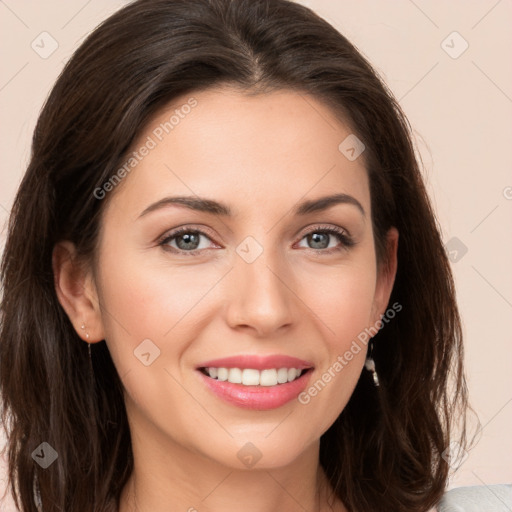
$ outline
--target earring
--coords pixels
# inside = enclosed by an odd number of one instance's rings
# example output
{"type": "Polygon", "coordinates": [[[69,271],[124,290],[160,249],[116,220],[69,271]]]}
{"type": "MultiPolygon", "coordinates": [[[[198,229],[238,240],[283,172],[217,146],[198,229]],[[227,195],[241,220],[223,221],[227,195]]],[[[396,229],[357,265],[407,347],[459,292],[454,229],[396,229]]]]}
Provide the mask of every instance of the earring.
{"type": "MultiPolygon", "coordinates": [[[[81,328],[83,330],[85,330],[85,325],[86,324],[82,323],[81,328]]],[[[89,333],[87,332],[85,333],[86,339],[89,339],[89,333]]]]}
{"type": "Polygon", "coordinates": [[[371,357],[373,349],[373,342],[370,342],[370,346],[369,355],[366,360],[365,363],[365,368],[372,373],[373,380],[376,387],[380,386],[379,381],[378,375],[377,373],[374,359],[371,357]]]}
{"type": "MultiPolygon", "coordinates": [[[[92,359],[91,347],[91,343],[87,341],[88,349],[89,360],[91,372],[93,372],[92,359]]],[[[85,329],[85,325],[83,322],[81,326],[82,331],[86,330],[85,329]]],[[[89,333],[85,331],[85,335],[86,339],[89,339],[89,333]]]]}

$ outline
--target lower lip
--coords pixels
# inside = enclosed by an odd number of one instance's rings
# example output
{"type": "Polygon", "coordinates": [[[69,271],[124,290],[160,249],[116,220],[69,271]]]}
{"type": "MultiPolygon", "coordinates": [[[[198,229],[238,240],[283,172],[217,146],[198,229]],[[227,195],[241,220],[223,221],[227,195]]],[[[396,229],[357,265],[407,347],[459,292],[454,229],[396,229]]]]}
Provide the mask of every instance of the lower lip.
{"type": "Polygon", "coordinates": [[[242,408],[254,410],[268,410],[277,408],[286,404],[298,396],[306,387],[312,370],[310,369],[294,381],[283,384],[278,384],[274,386],[247,386],[240,384],[234,384],[227,381],[220,381],[209,377],[198,370],[200,376],[211,391],[229,403],[242,408]]]}

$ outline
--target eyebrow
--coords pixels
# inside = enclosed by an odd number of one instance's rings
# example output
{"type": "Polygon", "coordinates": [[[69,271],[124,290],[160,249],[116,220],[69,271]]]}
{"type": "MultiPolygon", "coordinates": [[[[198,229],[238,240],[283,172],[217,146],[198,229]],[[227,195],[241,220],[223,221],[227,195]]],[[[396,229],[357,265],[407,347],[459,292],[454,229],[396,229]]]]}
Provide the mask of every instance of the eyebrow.
{"type": "MultiPolygon", "coordinates": [[[[233,213],[230,207],[216,201],[196,196],[176,196],[172,197],[166,197],[150,205],[137,217],[140,218],[156,210],[169,206],[182,206],[192,210],[200,211],[219,216],[233,217],[233,213]]],[[[293,215],[303,216],[315,212],[320,212],[339,204],[346,204],[356,206],[361,214],[366,217],[365,210],[359,201],[355,198],[347,194],[340,193],[315,199],[304,201],[295,206],[292,210],[293,215]]]]}

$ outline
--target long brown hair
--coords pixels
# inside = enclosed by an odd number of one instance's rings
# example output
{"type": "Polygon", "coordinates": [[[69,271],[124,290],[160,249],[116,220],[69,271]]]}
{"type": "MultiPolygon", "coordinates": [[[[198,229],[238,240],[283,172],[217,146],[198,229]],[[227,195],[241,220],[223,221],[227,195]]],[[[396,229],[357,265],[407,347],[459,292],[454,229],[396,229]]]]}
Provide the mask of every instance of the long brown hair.
{"type": "Polygon", "coordinates": [[[374,357],[380,380],[378,389],[364,370],[346,408],[320,440],[320,461],[337,496],[350,511],[389,510],[396,512],[425,511],[438,501],[446,486],[449,464],[442,455],[450,443],[453,423],[461,418],[458,442],[465,447],[467,394],[463,371],[462,332],[450,267],[411,141],[410,129],[402,110],[370,65],[344,36],[306,7],[286,0],[138,0],[121,9],[92,32],[64,68],[41,111],[34,134],[31,159],[16,196],[9,221],[7,239],[0,272],[3,286],[0,350],[2,421],[7,434],[10,488],[23,512],[35,512],[34,485],[39,489],[43,511],[101,511],[116,502],[134,466],[122,385],[104,341],[92,346],[93,374],[89,373],[87,345],[81,341],[56,297],[51,263],[53,246],[60,240],[71,240],[85,261],[94,261],[102,212],[112,193],[101,201],[93,193],[114,175],[135,138],[159,110],[178,95],[228,83],[252,94],[286,88],[312,95],[328,104],[365,144],[365,160],[370,182],[372,219],[378,263],[385,259],[384,242],[387,229],[395,225],[399,232],[398,269],[390,303],[398,302],[403,310],[374,336],[374,357]],[[44,441],[57,451],[58,459],[44,471],[30,455],[44,441]]]}

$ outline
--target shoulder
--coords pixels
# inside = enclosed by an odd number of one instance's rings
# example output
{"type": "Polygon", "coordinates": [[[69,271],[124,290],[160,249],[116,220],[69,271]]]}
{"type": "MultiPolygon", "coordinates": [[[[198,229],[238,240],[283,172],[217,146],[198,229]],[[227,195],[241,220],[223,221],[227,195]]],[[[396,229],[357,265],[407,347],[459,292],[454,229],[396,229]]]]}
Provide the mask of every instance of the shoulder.
{"type": "Polygon", "coordinates": [[[484,510],[487,512],[499,512],[512,510],[512,484],[499,484],[497,485],[486,485],[455,488],[446,492],[441,501],[437,507],[437,512],[479,512],[484,510]]]}

